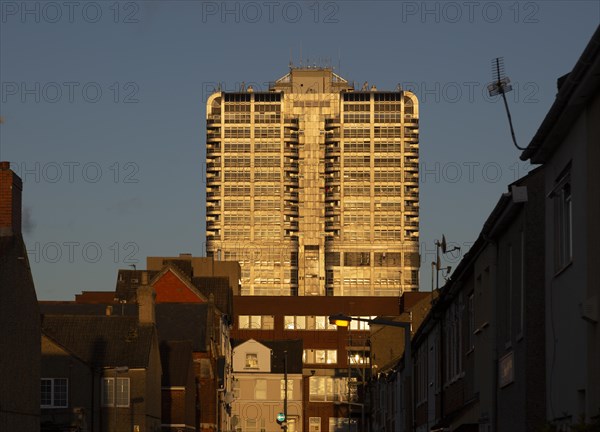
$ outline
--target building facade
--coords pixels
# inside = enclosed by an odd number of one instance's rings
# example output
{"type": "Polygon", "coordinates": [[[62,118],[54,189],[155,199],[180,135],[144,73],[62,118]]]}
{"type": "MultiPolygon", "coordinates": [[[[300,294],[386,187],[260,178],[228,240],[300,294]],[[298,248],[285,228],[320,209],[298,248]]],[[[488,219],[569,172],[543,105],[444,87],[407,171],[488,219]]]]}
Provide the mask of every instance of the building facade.
{"type": "Polygon", "coordinates": [[[234,383],[231,406],[232,414],[232,430],[239,432],[279,432],[282,428],[277,420],[277,414],[282,413],[287,414],[285,419],[288,432],[298,432],[302,430],[303,413],[302,382],[302,340],[272,341],[258,341],[251,339],[240,343],[233,349],[233,363],[234,383]],[[287,389],[285,382],[287,378],[287,389]]]}
{"type": "Polygon", "coordinates": [[[217,91],[207,101],[206,197],[207,254],[218,259],[238,261],[242,267],[242,295],[343,296],[395,296],[418,288],[419,253],[418,170],[418,101],[413,93],[402,91],[387,92],[365,85],[360,92],[329,68],[291,68],[290,73],[275,82],[267,92],[254,92],[251,88],[235,93],[217,91]]]}
{"type": "MultiPolygon", "coordinates": [[[[372,430],[384,429],[399,432],[427,432],[434,431],[457,432],[524,432],[544,430],[546,415],[545,403],[546,393],[544,356],[544,282],[542,277],[545,257],[538,252],[544,249],[543,183],[544,171],[539,168],[511,185],[491,213],[477,239],[440,292],[431,309],[418,327],[419,316],[411,321],[418,326],[412,341],[412,359],[403,359],[376,372],[371,383],[372,411],[372,430]],[[411,368],[404,366],[409,360],[411,368]]],[[[377,338],[372,338],[371,353],[377,353],[386,347],[379,347],[377,338]]]]}
{"type": "Polygon", "coordinates": [[[3,160],[0,164],[0,430],[40,430],[40,328],[39,311],[33,279],[21,230],[21,222],[22,180],[9,168],[9,162],[3,160]]]}
{"type": "Polygon", "coordinates": [[[600,290],[598,271],[600,260],[598,245],[600,241],[600,173],[598,169],[600,162],[600,54],[600,27],[598,27],[584,51],[570,73],[559,79],[556,99],[531,142],[520,158],[535,164],[542,164],[545,172],[543,209],[545,217],[545,310],[546,346],[547,418],[562,431],[581,422],[600,424],[600,290]]]}
{"type": "Polygon", "coordinates": [[[41,416],[41,431],[116,432],[120,431],[161,432],[161,379],[162,369],[155,320],[154,292],[150,286],[140,288],[141,295],[138,316],[124,316],[112,315],[109,307],[105,315],[63,315],[44,314],[42,318],[41,416]]]}
{"type": "Polygon", "coordinates": [[[369,419],[364,393],[365,386],[370,374],[369,324],[353,321],[349,328],[337,327],[329,323],[328,316],[340,313],[352,316],[366,317],[403,315],[421,301],[429,297],[430,293],[409,292],[400,297],[365,297],[347,296],[323,297],[316,300],[310,297],[268,296],[234,296],[235,317],[232,332],[232,338],[240,341],[253,339],[259,341],[288,340],[303,340],[302,365],[302,391],[303,423],[295,426],[297,431],[318,432],[329,432],[365,430],[369,419]]]}

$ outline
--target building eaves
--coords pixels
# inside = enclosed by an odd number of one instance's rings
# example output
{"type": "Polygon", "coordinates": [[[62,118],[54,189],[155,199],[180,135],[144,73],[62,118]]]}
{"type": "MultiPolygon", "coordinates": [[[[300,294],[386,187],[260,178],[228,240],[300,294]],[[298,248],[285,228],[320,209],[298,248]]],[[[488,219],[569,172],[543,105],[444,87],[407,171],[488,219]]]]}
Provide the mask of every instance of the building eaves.
{"type": "Polygon", "coordinates": [[[600,27],[599,25],[590,41],[572,70],[565,79],[560,80],[561,84],[554,102],[535,135],[520,157],[521,161],[530,159],[532,163],[538,164],[546,161],[562,141],[587,104],[600,87],[600,27]]]}

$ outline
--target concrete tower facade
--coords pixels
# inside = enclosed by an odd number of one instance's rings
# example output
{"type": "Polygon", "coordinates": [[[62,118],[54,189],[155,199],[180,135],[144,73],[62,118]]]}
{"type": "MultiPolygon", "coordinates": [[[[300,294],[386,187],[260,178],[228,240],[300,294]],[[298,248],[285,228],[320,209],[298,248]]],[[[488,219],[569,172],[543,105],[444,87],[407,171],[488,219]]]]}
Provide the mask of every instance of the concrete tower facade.
{"type": "Polygon", "coordinates": [[[406,91],[378,91],[373,87],[355,91],[352,85],[328,68],[292,68],[289,73],[271,85],[268,92],[256,92],[249,88],[239,92],[214,92],[207,101],[207,148],[206,155],[207,183],[207,254],[218,259],[239,261],[242,267],[242,295],[373,296],[397,296],[405,291],[418,290],[419,249],[418,130],[418,102],[414,94],[406,91]]]}

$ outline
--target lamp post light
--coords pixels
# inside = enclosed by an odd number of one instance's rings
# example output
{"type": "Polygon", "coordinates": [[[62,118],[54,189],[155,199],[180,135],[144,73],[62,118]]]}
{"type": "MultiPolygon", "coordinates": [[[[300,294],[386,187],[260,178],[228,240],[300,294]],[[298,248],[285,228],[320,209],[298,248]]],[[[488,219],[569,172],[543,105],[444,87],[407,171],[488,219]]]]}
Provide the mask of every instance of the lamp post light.
{"type": "MultiPolygon", "coordinates": [[[[412,396],[412,369],[411,336],[411,328],[412,326],[410,322],[400,322],[378,318],[370,319],[350,316],[342,314],[338,314],[329,316],[329,323],[341,327],[348,327],[351,321],[367,322],[370,325],[377,325],[402,328],[404,329],[404,350],[405,368],[406,374],[409,379],[410,393],[412,396]]],[[[410,408],[411,424],[412,422],[412,401],[411,401],[410,408]]]]}
{"type": "Polygon", "coordinates": [[[113,389],[114,395],[113,393],[114,425],[114,432],[117,432],[118,425],[118,421],[117,412],[118,414],[117,405],[117,382],[118,374],[125,373],[129,372],[129,367],[127,366],[114,367],[114,384],[113,389]]]}

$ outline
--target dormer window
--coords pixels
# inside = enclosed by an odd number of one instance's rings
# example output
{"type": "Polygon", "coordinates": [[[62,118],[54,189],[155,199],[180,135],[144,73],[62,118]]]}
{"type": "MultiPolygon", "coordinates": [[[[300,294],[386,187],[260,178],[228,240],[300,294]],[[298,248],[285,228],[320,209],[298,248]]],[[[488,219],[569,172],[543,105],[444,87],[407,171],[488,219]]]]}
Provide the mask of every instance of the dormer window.
{"type": "Polygon", "coordinates": [[[245,368],[250,369],[256,369],[259,367],[258,364],[258,354],[256,353],[246,353],[246,355],[245,368]]]}

